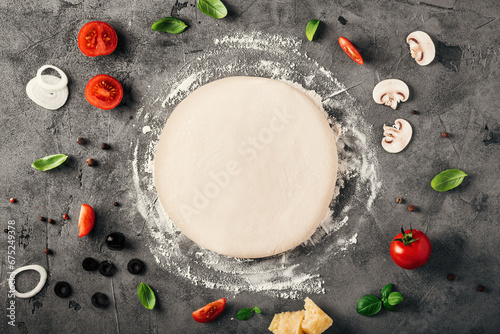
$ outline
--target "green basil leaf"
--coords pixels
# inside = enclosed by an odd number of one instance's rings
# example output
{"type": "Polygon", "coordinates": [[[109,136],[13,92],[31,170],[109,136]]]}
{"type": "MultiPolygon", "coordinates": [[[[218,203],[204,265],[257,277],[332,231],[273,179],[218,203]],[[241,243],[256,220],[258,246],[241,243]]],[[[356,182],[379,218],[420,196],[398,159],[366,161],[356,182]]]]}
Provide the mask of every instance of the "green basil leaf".
{"type": "Polygon", "coordinates": [[[141,302],[144,307],[151,310],[154,308],[156,301],[155,295],[151,288],[145,283],[140,283],[137,291],[139,298],[141,302]]]}
{"type": "Polygon", "coordinates": [[[250,308],[243,308],[237,312],[236,317],[239,320],[246,320],[250,319],[253,315],[254,310],[250,308]]]}
{"type": "Polygon", "coordinates": [[[311,41],[314,40],[313,39],[320,22],[320,20],[312,19],[307,23],[306,30],[306,36],[310,42],[311,41]]]}
{"type": "Polygon", "coordinates": [[[256,306],[253,308],[253,311],[255,311],[255,313],[260,314],[263,312],[256,306]]]}
{"type": "Polygon", "coordinates": [[[389,283],[383,288],[381,293],[384,301],[387,300],[388,297],[392,290],[392,283],[389,283]]]}
{"type": "Polygon", "coordinates": [[[433,189],[439,192],[444,192],[455,188],[461,184],[463,180],[467,175],[466,173],[458,169],[448,169],[436,175],[431,181],[431,185],[433,189]]]}
{"type": "Polygon", "coordinates": [[[171,17],[166,17],[157,21],[152,25],[151,29],[157,31],[165,32],[173,34],[178,34],[184,31],[184,30],[189,26],[179,19],[171,17]]]}
{"type": "Polygon", "coordinates": [[[227,16],[227,10],[224,4],[219,0],[198,0],[198,7],[201,12],[207,15],[217,19],[223,18],[227,16]]]}
{"type": "Polygon", "coordinates": [[[396,305],[402,301],[403,301],[403,296],[398,292],[393,292],[389,295],[388,299],[388,303],[393,306],[396,305]]]}
{"type": "Polygon", "coordinates": [[[357,305],[357,313],[358,313],[362,315],[369,316],[373,315],[377,313],[381,310],[382,305],[382,301],[380,299],[373,295],[365,295],[358,300],[357,305]]]}
{"type": "Polygon", "coordinates": [[[395,311],[395,307],[389,304],[387,303],[389,302],[384,301],[383,304],[384,308],[388,310],[389,311],[395,312],[393,311],[395,311]]]}
{"type": "Polygon", "coordinates": [[[36,161],[32,163],[32,167],[40,171],[45,171],[50,170],[59,166],[65,162],[68,157],[67,155],[61,154],[58,154],[54,155],[50,155],[37,160],[36,161]]]}

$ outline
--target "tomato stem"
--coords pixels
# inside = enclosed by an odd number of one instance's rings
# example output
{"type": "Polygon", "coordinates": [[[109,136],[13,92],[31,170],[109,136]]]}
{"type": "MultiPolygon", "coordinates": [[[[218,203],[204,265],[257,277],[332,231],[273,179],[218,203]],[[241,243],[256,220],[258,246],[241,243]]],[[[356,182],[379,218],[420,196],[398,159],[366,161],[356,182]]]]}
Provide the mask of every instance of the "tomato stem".
{"type": "Polygon", "coordinates": [[[406,233],[404,230],[403,225],[401,228],[402,234],[402,238],[397,238],[393,240],[392,241],[392,242],[397,241],[403,242],[404,245],[407,246],[416,241],[420,239],[418,238],[414,239],[413,236],[413,231],[411,225],[410,226],[410,233],[406,233]]]}

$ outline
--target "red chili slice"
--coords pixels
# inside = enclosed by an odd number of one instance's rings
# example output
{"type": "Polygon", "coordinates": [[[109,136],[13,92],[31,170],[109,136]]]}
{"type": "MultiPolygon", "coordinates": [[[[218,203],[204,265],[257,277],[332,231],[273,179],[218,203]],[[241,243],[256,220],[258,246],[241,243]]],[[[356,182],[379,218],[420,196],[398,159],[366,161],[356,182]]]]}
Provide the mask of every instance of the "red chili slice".
{"type": "Polygon", "coordinates": [[[363,65],[363,59],[360,53],[357,49],[348,39],[344,37],[339,37],[338,41],[341,47],[348,56],[357,63],[361,65],[363,65]]]}

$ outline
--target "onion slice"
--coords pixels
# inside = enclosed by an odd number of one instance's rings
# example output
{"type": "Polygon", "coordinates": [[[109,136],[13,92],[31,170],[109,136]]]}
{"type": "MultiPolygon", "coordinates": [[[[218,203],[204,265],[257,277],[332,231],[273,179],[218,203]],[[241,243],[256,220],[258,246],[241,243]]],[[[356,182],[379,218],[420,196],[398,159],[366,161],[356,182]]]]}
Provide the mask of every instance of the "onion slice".
{"type": "Polygon", "coordinates": [[[34,296],[41,291],[46,282],[47,278],[47,273],[44,267],[37,265],[26,265],[28,266],[21,267],[16,269],[10,273],[10,277],[8,281],[9,287],[11,291],[14,291],[15,296],[18,298],[30,298],[34,296]],[[17,291],[14,284],[15,280],[15,276],[20,273],[28,270],[33,270],[37,271],[40,275],[40,279],[38,283],[35,288],[30,291],[25,293],[21,293],[17,291]]]}
{"type": "Polygon", "coordinates": [[[50,110],[54,110],[58,109],[64,105],[68,97],[69,93],[67,85],[68,81],[67,77],[61,69],[51,65],[43,65],[37,72],[37,76],[29,81],[26,87],[26,91],[29,98],[42,107],[50,110]],[[60,77],[48,74],[41,74],[48,68],[54,69],[60,76],[60,77]]]}

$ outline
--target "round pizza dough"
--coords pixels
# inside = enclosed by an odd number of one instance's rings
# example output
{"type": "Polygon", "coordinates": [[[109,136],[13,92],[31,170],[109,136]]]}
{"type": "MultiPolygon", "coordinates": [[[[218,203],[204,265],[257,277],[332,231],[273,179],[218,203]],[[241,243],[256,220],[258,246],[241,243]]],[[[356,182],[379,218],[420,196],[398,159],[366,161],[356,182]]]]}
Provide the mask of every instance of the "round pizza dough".
{"type": "Polygon", "coordinates": [[[177,227],[189,238],[202,247],[224,255],[243,258],[257,258],[271,256],[293,248],[308,239],[323,220],[333,196],[337,173],[337,153],[334,135],[327,119],[312,99],[294,87],[279,81],[255,77],[229,77],[205,85],[195,90],[178,105],[169,118],[162,132],[157,148],[154,167],[154,180],[160,202],[177,227]]]}

